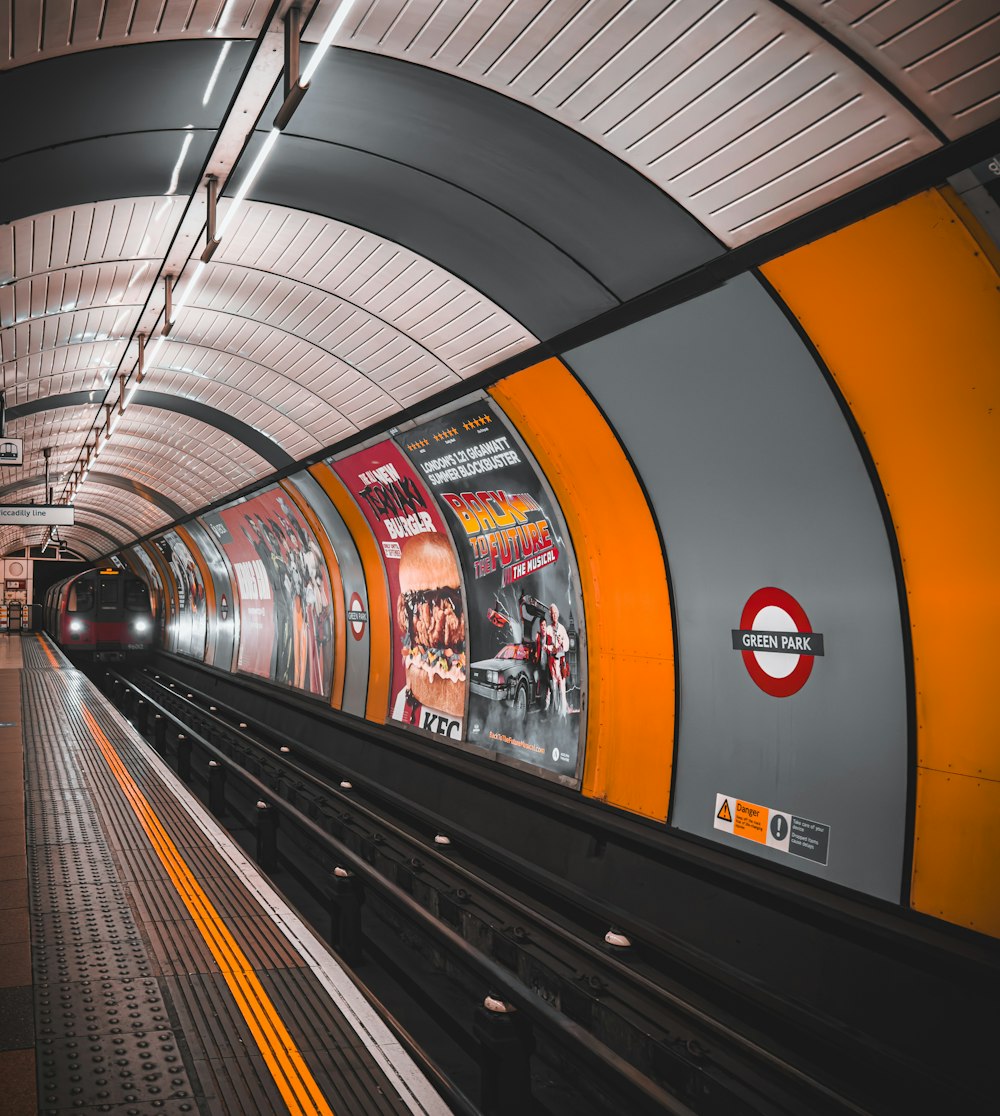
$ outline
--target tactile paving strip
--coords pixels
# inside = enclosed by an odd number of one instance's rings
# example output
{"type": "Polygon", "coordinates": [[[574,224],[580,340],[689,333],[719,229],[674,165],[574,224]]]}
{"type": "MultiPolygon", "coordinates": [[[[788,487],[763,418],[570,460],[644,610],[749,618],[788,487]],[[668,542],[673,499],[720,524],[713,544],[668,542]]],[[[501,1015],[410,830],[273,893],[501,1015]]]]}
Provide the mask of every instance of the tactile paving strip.
{"type": "MultiPolygon", "coordinates": [[[[55,669],[39,637],[25,633],[20,639],[23,665],[25,670],[48,670],[55,669]]],[[[54,649],[53,653],[58,659],[62,656],[54,649]]]]}
{"type": "Polygon", "coordinates": [[[137,1113],[211,1112],[238,1116],[289,1111],[210,948],[151,845],[79,711],[85,705],[167,830],[189,871],[246,958],[285,1025],[293,1048],[301,1053],[337,1116],[410,1112],[405,1101],[299,955],[247,891],[241,879],[178,802],[153,765],[149,749],[77,671],[47,669],[22,674],[26,710],[30,708],[32,764],[29,774],[32,878],[40,1094],[43,1113],[107,1111],[137,1113]]]}
{"type": "MultiPolygon", "coordinates": [[[[70,697],[63,679],[50,669],[22,673],[27,787],[26,804],[39,1109],[46,1116],[67,1112],[195,1113],[201,1110],[175,1034],[174,1022],[120,880],[87,783],[88,756],[95,746],[66,713],[70,697]]],[[[45,658],[39,645],[32,648],[45,658]]]]}

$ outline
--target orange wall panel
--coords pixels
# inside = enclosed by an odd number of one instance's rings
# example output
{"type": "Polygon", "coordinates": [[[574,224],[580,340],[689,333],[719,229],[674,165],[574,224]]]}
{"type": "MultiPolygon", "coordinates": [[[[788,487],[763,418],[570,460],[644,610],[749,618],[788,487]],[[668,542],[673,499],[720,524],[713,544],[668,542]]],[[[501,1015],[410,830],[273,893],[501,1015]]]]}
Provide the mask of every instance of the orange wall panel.
{"type": "Polygon", "coordinates": [[[216,612],[215,586],[208,566],[199,546],[188,530],[183,527],[179,526],[174,529],[188,548],[197,564],[206,595],[205,606],[209,616],[214,616],[216,612]]]}
{"type": "Polygon", "coordinates": [[[507,378],[490,389],[538,461],[561,506],[574,543],[584,603],[587,662],[587,730],[583,790],[586,795],[661,821],[667,818],[674,738],[675,700],[672,624],[666,576],[659,538],[642,489],[612,430],[589,396],[561,362],[549,360],[507,378]]]}
{"type": "Polygon", "coordinates": [[[387,716],[391,678],[392,649],[390,643],[390,613],[382,557],[366,520],[340,479],[324,464],[311,466],[308,471],[321,486],[336,508],[354,539],[364,570],[367,589],[369,618],[369,678],[365,718],[382,725],[387,716]]]}
{"type": "Polygon", "coordinates": [[[1000,812],[996,807],[1000,778],[994,653],[988,648],[991,635],[1000,625],[1000,518],[996,510],[1000,485],[1000,277],[970,227],[971,218],[941,193],[932,190],[768,264],[763,270],[816,345],[849,404],[870,449],[887,498],[898,541],[910,614],[916,696],[918,788],[911,901],[918,910],[1000,936],[1000,905],[996,898],[995,871],[1000,859],[1000,812]]]}

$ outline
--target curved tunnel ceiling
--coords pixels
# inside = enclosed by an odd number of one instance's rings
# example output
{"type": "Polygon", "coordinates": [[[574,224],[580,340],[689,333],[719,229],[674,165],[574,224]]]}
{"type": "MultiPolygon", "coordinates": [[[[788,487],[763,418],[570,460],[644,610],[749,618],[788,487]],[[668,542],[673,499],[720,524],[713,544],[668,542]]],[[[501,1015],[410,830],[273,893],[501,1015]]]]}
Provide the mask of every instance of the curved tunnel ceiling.
{"type": "MultiPolygon", "coordinates": [[[[997,20],[973,0],[957,0],[917,16],[900,0],[851,4],[813,0],[573,0],[549,6],[533,0],[378,0],[352,6],[293,117],[205,268],[196,267],[205,236],[204,174],[220,176],[222,225],[279,105],[280,22],[258,1],[134,3],[106,0],[84,11],[65,1],[10,0],[0,33],[0,94],[19,105],[0,142],[0,353],[10,432],[26,438],[26,478],[41,474],[41,448],[52,445],[54,475],[71,477],[124,372],[134,388],[138,333],[155,338],[164,316],[163,274],[179,275],[175,324],[146,364],[146,378],[79,494],[79,547],[98,553],[107,532],[123,541],[352,435],[812,210],[999,117],[997,20]]],[[[305,58],[337,9],[335,0],[306,5],[305,58]]],[[[19,499],[45,498],[38,480],[16,485],[19,499]]]]}

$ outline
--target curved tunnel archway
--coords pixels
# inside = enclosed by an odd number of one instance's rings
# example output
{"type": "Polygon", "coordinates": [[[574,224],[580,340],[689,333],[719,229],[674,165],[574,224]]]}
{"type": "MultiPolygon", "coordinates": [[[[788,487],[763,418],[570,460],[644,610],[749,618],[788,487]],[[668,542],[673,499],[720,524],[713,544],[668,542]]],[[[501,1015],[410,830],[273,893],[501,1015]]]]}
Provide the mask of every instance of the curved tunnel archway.
{"type": "MultiPolygon", "coordinates": [[[[276,30],[258,11],[238,34],[211,96],[206,87],[221,46],[206,24],[127,46],[122,28],[75,28],[63,45],[11,43],[1,81],[29,107],[0,144],[5,183],[0,271],[0,346],[9,431],[29,442],[27,474],[0,493],[42,501],[39,450],[54,443],[61,490],[80,510],[79,548],[95,555],[175,536],[235,609],[289,547],[330,603],[329,661],[292,674],[293,685],[355,715],[399,725],[392,567],[413,535],[446,534],[458,564],[475,537],[474,565],[455,574],[467,599],[521,633],[495,649],[542,663],[520,595],[483,605],[475,587],[503,563],[517,515],[493,494],[528,495],[560,527],[575,573],[560,591],[581,728],[571,760],[559,737],[493,726],[525,769],[557,777],[585,797],[768,866],[996,936],[1000,915],[984,872],[1000,845],[988,701],[957,702],[958,684],[920,631],[947,631],[942,570],[970,610],[997,569],[976,508],[998,470],[988,419],[997,379],[965,370],[995,368],[997,259],[981,182],[997,141],[997,85],[969,4],[954,5],[955,32],[928,28],[923,57],[899,27],[888,50],[867,20],[766,1],[667,9],[601,0],[535,18],[524,4],[442,2],[425,14],[378,0],[346,22],[290,123],[274,134],[280,64],[262,58],[276,30]],[[723,814],[732,800],[817,826],[811,846],[742,831],[723,814]],[[920,456],[941,432],[908,385],[898,352],[962,432],[953,453],[927,473],[920,456]],[[206,175],[219,177],[221,239],[205,264],[206,175]],[[400,501],[392,538],[368,517],[376,493],[400,501]],[[495,424],[506,444],[479,456],[480,420],[495,424]],[[961,816],[961,840],[939,841],[927,827],[961,816]],[[475,461],[496,460],[493,488],[478,488],[475,461]],[[57,113],[50,98],[71,80],[81,95],[57,113]],[[920,523],[926,514],[948,525],[946,549],[920,523]],[[168,335],[164,276],[176,280],[168,335]],[[905,430],[889,430],[897,400],[905,404],[905,430]],[[149,361],[138,386],[138,337],[149,361]]],[[[227,672],[262,664],[264,643],[207,620],[200,654],[227,672]]],[[[563,691],[527,673],[510,693],[524,719],[563,691]]],[[[471,698],[432,731],[475,746],[471,698]]],[[[500,674],[485,651],[465,669],[500,674]]],[[[14,527],[5,547],[43,537],[14,527]]],[[[160,586],[180,625],[181,595],[160,586]]]]}

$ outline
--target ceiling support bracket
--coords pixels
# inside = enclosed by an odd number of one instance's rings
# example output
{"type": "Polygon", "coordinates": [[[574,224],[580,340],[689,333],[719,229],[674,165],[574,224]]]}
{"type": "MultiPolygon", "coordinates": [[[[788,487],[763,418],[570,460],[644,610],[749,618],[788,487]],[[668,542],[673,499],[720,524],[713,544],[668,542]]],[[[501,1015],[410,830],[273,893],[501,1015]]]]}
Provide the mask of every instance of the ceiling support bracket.
{"type": "Polygon", "coordinates": [[[207,207],[207,244],[200,257],[203,263],[209,262],[219,245],[220,241],[217,234],[218,177],[210,174],[206,179],[207,207]]]}
{"type": "Polygon", "coordinates": [[[173,290],[174,276],[167,274],[164,278],[165,301],[164,320],[161,330],[161,335],[168,335],[173,324],[173,290]]]}
{"type": "Polygon", "coordinates": [[[284,18],[284,39],[285,55],[284,78],[284,101],[274,119],[273,126],[280,131],[287,126],[307,90],[300,82],[301,8],[296,4],[287,11],[284,18]]]}

